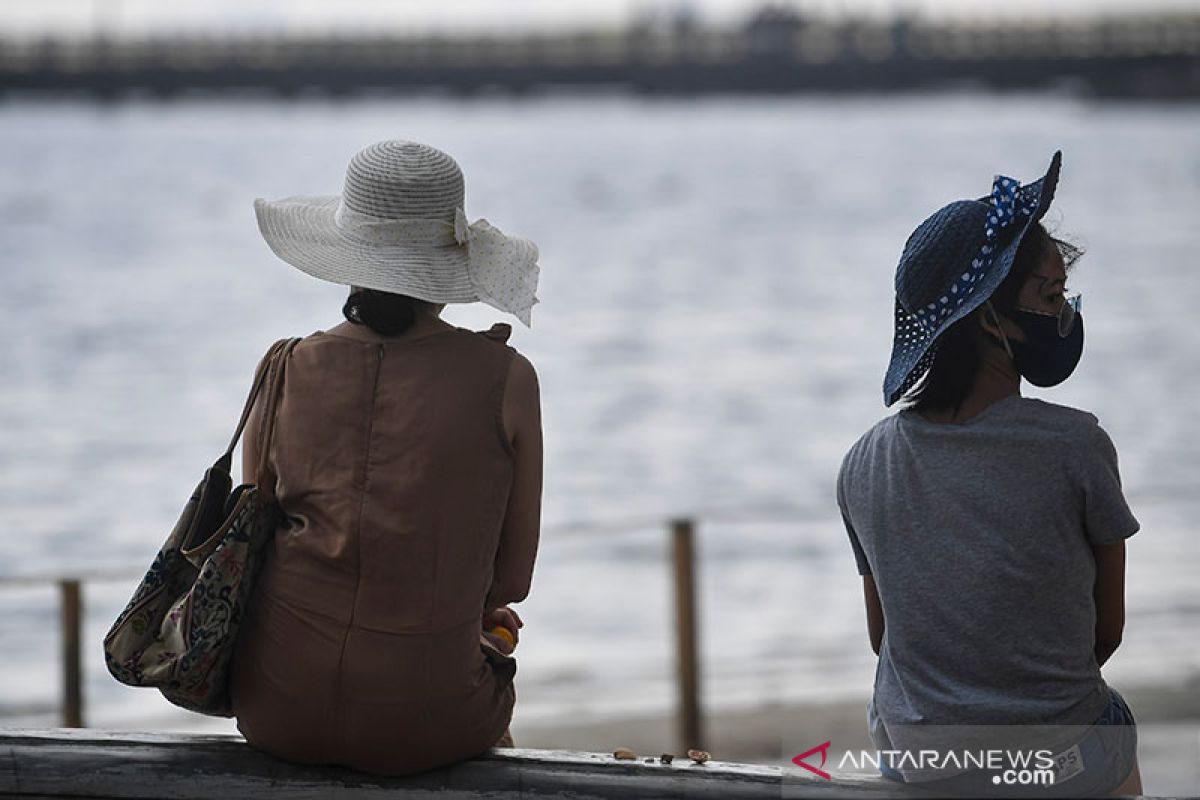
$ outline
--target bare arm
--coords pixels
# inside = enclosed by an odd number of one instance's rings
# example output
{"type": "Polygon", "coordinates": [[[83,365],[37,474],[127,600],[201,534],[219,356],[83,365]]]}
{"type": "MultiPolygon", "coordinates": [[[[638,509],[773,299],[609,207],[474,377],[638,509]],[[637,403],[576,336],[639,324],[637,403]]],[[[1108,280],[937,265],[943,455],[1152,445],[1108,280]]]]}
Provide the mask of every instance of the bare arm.
{"type": "Polygon", "coordinates": [[[874,580],[872,575],[863,575],[863,587],[869,637],[872,649],[878,655],[881,648],[885,624],[882,606],[874,580]]]}
{"type": "Polygon", "coordinates": [[[517,353],[511,362],[503,403],[504,427],[514,450],[514,471],[507,509],[496,554],[492,586],[485,600],[485,613],[499,607],[525,599],[530,589],[539,540],[543,461],[539,387],[536,372],[528,360],[517,353]]]}
{"type": "Polygon", "coordinates": [[[1092,546],[1096,569],[1094,599],[1096,612],[1095,655],[1098,664],[1102,666],[1121,644],[1125,618],[1124,597],[1125,568],[1126,564],[1124,540],[1113,544],[1092,546]]]}

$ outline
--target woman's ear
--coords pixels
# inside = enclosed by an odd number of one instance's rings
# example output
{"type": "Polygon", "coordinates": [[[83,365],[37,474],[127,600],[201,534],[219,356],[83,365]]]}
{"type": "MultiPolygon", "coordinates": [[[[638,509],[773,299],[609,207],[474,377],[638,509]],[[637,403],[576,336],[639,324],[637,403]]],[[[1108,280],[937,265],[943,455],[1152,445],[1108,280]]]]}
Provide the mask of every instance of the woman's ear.
{"type": "Polygon", "coordinates": [[[988,340],[997,345],[1003,347],[1011,358],[1012,353],[1008,343],[1009,335],[1004,326],[1004,321],[994,309],[990,302],[986,302],[974,312],[978,323],[988,340]]]}
{"type": "Polygon", "coordinates": [[[989,304],[985,303],[974,312],[979,327],[990,337],[999,341],[1002,333],[997,317],[989,304]]]}

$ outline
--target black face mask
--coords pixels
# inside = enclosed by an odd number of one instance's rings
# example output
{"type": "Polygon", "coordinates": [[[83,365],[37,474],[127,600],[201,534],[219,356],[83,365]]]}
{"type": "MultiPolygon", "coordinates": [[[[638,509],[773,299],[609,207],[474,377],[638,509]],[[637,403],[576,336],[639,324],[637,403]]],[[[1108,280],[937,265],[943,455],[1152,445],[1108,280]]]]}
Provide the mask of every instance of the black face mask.
{"type": "Polygon", "coordinates": [[[1006,339],[1017,371],[1033,385],[1041,387],[1050,387],[1065,381],[1073,372],[1081,357],[1084,336],[1082,313],[1077,311],[1066,335],[1059,335],[1060,316],[1018,309],[1014,320],[1024,333],[1026,338],[1024,342],[1006,339]]]}

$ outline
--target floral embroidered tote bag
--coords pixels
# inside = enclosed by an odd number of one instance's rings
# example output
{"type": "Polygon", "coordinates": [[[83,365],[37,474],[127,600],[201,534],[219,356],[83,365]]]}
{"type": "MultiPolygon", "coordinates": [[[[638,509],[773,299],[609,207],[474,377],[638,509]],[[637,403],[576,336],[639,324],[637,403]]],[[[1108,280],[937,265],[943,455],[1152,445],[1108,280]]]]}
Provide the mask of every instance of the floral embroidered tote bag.
{"type": "Polygon", "coordinates": [[[228,687],[228,669],[239,627],[262,561],[263,548],[271,540],[282,514],[273,495],[273,488],[264,478],[287,357],[299,338],[276,341],[260,364],[236,430],[226,452],[208,469],[133,596],[104,639],[105,664],[117,680],[131,686],[155,687],[173,704],[211,716],[233,717],[228,687]],[[232,454],[261,390],[267,390],[262,416],[260,457],[254,483],[231,487],[232,454]]]}

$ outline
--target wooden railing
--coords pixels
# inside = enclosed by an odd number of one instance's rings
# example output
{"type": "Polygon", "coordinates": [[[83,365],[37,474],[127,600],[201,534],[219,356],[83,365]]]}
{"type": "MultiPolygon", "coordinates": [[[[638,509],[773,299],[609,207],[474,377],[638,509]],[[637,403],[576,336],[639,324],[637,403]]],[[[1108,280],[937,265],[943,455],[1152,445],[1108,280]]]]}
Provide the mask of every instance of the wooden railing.
{"type": "MultiPolygon", "coordinates": [[[[682,518],[667,522],[673,555],[671,562],[674,601],[677,674],[677,732],[680,752],[705,746],[704,717],[701,699],[701,669],[699,661],[698,616],[696,601],[696,519],[682,518]]],[[[68,575],[40,574],[0,577],[0,588],[57,585],[60,605],[60,623],[61,725],[66,728],[86,727],[85,700],[83,688],[82,623],[84,616],[84,586],[88,584],[119,581],[133,583],[142,577],[142,571],[130,569],[72,573],[68,575]]]]}
{"type": "Polygon", "coordinates": [[[82,588],[79,579],[68,579],[59,581],[61,604],[61,617],[60,628],[62,633],[63,727],[83,727],[82,658],[82,588]]]}
{"type": "Polygon", "coordinates": [[[38,574],[0,576],[0,589],[39,586],[57,586],[59,599],[60,662],[61,700],[59,705],[62,726],[70,728],[84,727],[83,656],[84,584],[121,581],[129,582],[137,580],[143,573],[131,569],[83,572],[68,575],[38,574]]]}

